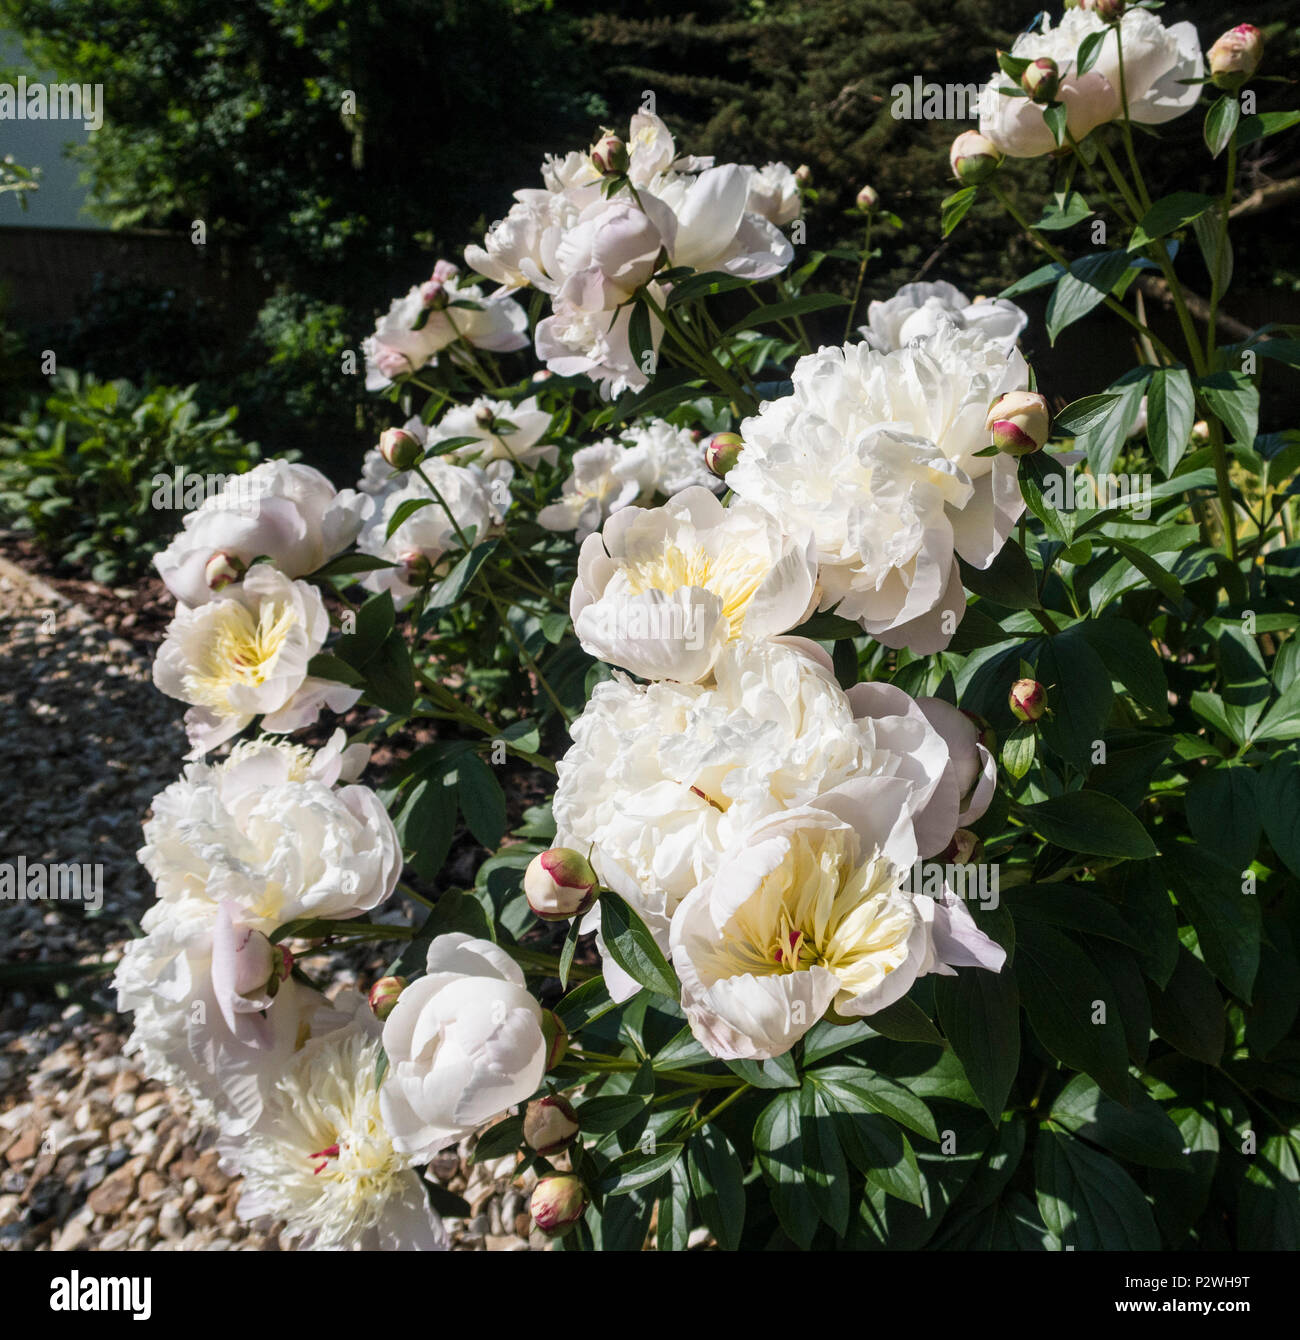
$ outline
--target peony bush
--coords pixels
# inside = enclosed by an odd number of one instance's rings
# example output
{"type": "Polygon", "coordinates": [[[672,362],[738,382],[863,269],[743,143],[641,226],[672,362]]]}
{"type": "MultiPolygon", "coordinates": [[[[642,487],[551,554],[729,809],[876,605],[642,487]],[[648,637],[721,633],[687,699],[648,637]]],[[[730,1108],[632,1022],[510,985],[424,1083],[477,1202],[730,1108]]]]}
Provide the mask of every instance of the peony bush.
{"type": "Polygon", "coordinates": [[[864,187],[861,253],[831,257],[807,246],[800,214],[808,173],[690,157],[651,109],[582,150],[551,157],[482,241],[394,301],[365,345],[368,387],[394,403],[394,421],[342,492],[308,466],[268,460],[197,510],[155,562],[178,604],[154,670],[158,688],[186,703],[192,762],[154,802],[141,855],[159,894],[115,977],[145,1072],[182,1087],[218,1132],[224,1167],[243,1177],[240,1216],[284,1220],[286,1240],[317,1249],[445,1249],[467,1206],[425,1175],[435,1154],[471,1136],[476,1159],[516,1158],[538,1235],[564,1248],[1165,1249],[1296,1246],[1300,1142],[1297,933],[1300,694],[1294,488],[1300,433],[1259,431],[1261,389],[1300,363],[1294,329],[1223,343],[1219,308],[1232,280],[1228,220],[1241,153],[1300,119],[1250,109],[1260,34],[1244,24],[1210,47],[1145,6],[1093,0],[999,52],[979,127],[955,141],[945,233],[985,191],[1011,210],[1046,261],[1000,296],[973,299],[940,280],[860,303],[874,231],[902,226],[864,187]],[[1105,307],[1132,328],[1134,368],[1066,407],[1049,403],[1019,345],[1037,333],[1014,298],[1048,288],[1046,338],[1105,307]],[[1203,109],[1212,193],[1149,198],[1136,131],[1203,109]],[[322,957],[338,947],[389,945],[368,997],[322,993],[322,957]],[[1146,271],[1166,280],[1183,340],[1171,346],[1149,327],[1133,281],[1146,271]],[[1056,189],[1032,220],[1004,160],[1052,154],[1056,189]],[[854,300],[817,285],[825,262],[859,264],[854,300]],[[1196,248],[1211,278],[1208,302],[1191,303],[1179,275],[1196,248]],[[473,884],[456,885],[448,856],[475,848],[473,884]]]}

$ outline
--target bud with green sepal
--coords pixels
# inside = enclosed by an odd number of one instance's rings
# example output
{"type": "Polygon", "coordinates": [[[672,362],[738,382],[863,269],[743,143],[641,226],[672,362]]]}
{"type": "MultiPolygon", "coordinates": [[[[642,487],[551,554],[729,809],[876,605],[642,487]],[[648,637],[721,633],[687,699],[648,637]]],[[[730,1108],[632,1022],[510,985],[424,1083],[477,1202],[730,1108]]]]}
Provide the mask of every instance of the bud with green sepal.
{"type": "Polygon", "coordinates": [[[1008,701],[1011,712],[1020,722],[1036,722],[1042,718],[1047,709],[1047,696],[1044,687],[1036,680],[1025,678],[1016,681],[1011,688],[1008,701]]]}
{"type": "Polygon", "coordinates": [[[744,445],[742,438],[734,432],[718,432],[711,437],[705,448],[705,462],[708,469],[719,478],[725,478],[726,474],[736,466],[744,445]]]}
{"type": "Polygon", "coordinates": [[[552,1094],[532,1101],[527,1106],[523,1122],[523,1134],[526,1145],[545,1157],[549,1157],[569,1147],[578,1136],[580,1128],[578,1116],[572,1105],[562,1094],[552,1094]]]}
{"type": "Polygon", "coordinates": [[[954,139],[950,152],[950,165],[954,176],[965,185],[976,185],[982,183],[994,174],[1002,164],[1004,156],[994,143],[976,130],[962,132],[954,139]]]}
{"type": "Polygon", "coordinates": [[[374,983],[368,995],[368,1002],[376,1018],[382,1021],[386,1020],[395,1007],[402,992],[408,984],[407,978],[397,976],[385,976],[374,983]]]}
{"type": "Polygon", "coordinates": [[[547,921],[565,921],[584,914],[594,905],[599,892],[599,881],[589,861],[579,852],[565,848],[555,848],[541,853],[531,861],[524,874],[523,886],[530,909],[540,918],[547,921]]]}
{"type": "Polygon", "coordinates": [[[986,427],[991,434],[992,444],[1001,451],[1014,456],[1026,455],[1040,450],[1050,436],[1050,414],[1046,400],[1039,392],[1013,391],[1002,394],[991,406],[986,421],[986,427]]]}
{"type": "Polygon", "coordinates": [[[1217,87],[1227,92],[1236,92],[1254,75],[1262,59],[1264,40],[1261,30],[1252,24],[1239,24],[1218,38],[1208,52],[1208,70],[1211,81],[1217,87]]]}
{"type": "Polygon", "coordinates": [[[571,1174],[555,1174],[539,1179],[530,1199],[530,1210],[535,1226],[549,1237],[557,1238],[571,1231],[582,1218],[587,1204],[586,1190],[581,1181],[571,1174]]]}

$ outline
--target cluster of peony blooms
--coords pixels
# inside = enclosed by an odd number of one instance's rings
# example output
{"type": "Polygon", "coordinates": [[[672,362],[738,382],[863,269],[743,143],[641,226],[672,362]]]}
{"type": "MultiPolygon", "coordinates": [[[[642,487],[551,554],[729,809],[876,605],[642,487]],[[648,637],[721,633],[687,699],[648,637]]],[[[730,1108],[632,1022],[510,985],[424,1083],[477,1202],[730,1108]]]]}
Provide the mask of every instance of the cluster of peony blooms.
{"type": "Polygon", "coordinates": [[[886,644],[932,650],[947,643],[964,601],[953,551],[980,567],[991,562],[1023,507],[1012,454],[982,455],[998,432],[1046,440],[1043,399],[1026,390],[1028,371],[1014,346],[1020,315],[989,304],[990,322],[962,319],[972,305],[949,287],[916,287],[870,313],[871,342],[819,351],[797,363],[792,396],[765,404],[726,453],[730,506],[703,487],[688,487],[660,507],[621,509],[583,542],[570,606],[575,632],[586,651],[620,670],[595,688],[559,767],[554,807],[558,847],[535,862],[528,899],[541,916],[585,914],[584,930],[596,930],[611,996],[626,1000],[638,987],[605,950],[599,908],[584,909],[595,882],[628,900],[673,962],[692,1031],[712,1056],[758,1060],[783,1054],[828,1011],[841,1019],[869,1015],[899,1000],[919,976],[967,965],[999,970],[1005,956],[948,888],[935,898],[909,887],[914,861],[971,848],[962,827],[980,817],[993,795],[996,768],[977,724],[951,705],[874,682],[842,690],[820,645],[790,633],[819,608],[837,608],[886,644]],[[920,312],[919,330],[898,348],[895,331],[920,312]]]}
{"type": "MultiPolygon", "coordinates": [[[[538,324],[535,335],[536,354],[554,374],[590,376],[608,396],[646,385],[651,369],[635,356],[630,340],[634,294],[660,307],[672,286],[655,277],[678,267],[763,279],[779,274],[793,260],[793,248],[780,229],[799,217],[802,197],[794,173],[786,166],[715,165],[712,159],[679,155],[671,133],[658,115],[641,111],[632,117],[627,139],[608,133],[589,151],[549,157],[542,168],[543,187],[518,191],[508,215],[489,229],[483,245],[465,249],[468,266],[500,286],[497,301],[516,290],[530,286],[550,297],[551,313],[538,324]]],[[[653,348],[657,350],[664,326],[652,315],[649,328],[653,348]]]]}
{"type": "MultiPolygon", "coordinates": [[[[309,576],[359,537],[372,500],[351,490],[339,492],[313,468],[276,460],[235,479],[185,519],[183,530],[154,562],[179,604],[153,672],[159,688],[191,704],[187,726],[196,760],[153,801],[140,859],[155,882],[157,897],[115,971],[119,1009],[134,1013],[128,1048],[147,1074],[184,1090],[203,1119],[219,1127],[223,1167],[244,1177],[241,1218],[285,1220],[284,1239],[317,1248],[445,1249],[448,1239],[423,1187],[421,1168],[442,1148],[534,1093],[552,1053],[553,1032],[514,963],[493,944],[450,933],[431,942],[425,975],[396,1001],[372,1010],[359,996],[327,1000],[297,967],[285,943],[297,921],[342,922],[378,910],[396,889],[404,862],[397,832],[376,793],[358,782],[370,748],[346,742],[341,729],[318,751],[268,735],[240,742],[218,763],[202,757],[261,716],[261,729],[282,734],[315,722],[323,704],[338,712],[355,704],[360,690],[308,676],[306,667],[329,633],[329,616],[309,576]]],[[[494,455],[487,438],[475,460],[494,455]]],[[[448,470],[479,470],[473,461],[448,470]]]]}

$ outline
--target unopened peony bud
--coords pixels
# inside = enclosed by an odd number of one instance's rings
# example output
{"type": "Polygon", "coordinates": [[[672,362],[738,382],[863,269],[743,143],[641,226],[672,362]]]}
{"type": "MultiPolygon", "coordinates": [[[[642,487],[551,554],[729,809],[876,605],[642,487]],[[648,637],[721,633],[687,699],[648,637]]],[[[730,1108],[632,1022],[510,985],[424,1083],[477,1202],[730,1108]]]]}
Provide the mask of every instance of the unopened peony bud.
{"type": "Polygon", "coordinates": [[[390,428],[383,431],[379,441],[379,450],[382,457],[394,470],[401,471],[409,470],[419,459],[422,449],[417,439],[411,433],[399,428],[390,428]]]}
{"type": "Polygon", "coordinates": [[[809,188],[813,183],[813,174],[811,168],[806,164],[801,164],[795,170],[794,175],[796,183],[802,188],[809,188]]]}
{"type": "Polygon", "coordinates": [[[1105,22],[1110,23],[1115,23],[1121,18],[1127,7],[1126,0],[1080,0],[1080,7],[1095,14],[1105,22]]]}
{"type": "Polygon", "coordinates": [[[435,265],[432,275],[432,280],[445,284],[457,277],[460,273],[460,267],[456,263],[446,260],[439,260],[435,265]]]}
{"type": "Polygon", "coordinates": [[[275,974],[272,980],[272,988],[276,987],[291,976],[294,964],[294,957],[287,947],[283,945],[276,945],[272,947],[279,953],[275,965],[275,974]]]}
{"type": "Polygon", "coordinates": [[[212,555],[205,566],[204,575],[207,586],[214,591],[220,591],[229,585],[242,579],[248,567],[241,559],[224,551],[218,551],[212,555]]]}
{"type": "Polygon", "coordinates": [[[542,1178],[533,1191],[530,1202],[530,1211],[537,1227],[549,1237],[560,1237],[570,1231],[583,1216],[587,1202],[585,1188],[578,1178],[570,1174],[557,1174],[542,1178]]]}
{"type": "Polygon", "coordinates": [[[600,883],[589,861],[578,852],[564,848],[554,848],[533,858],[525,872],[523,884],[529,907],[539,918],[549,921],[567,920],[585,913],[595,903],[600,883]]]}
{"type": "Polygon", "coordinates": [[[524,1115],[523,1132],[525,1143],[538,1153],[548,1157],[560,1152],[572,1144],[580,1129],[578,1118],[573,1106],[562,1095],[551,1095],[529,1102],[524,1115]]]}
{"type": "Polygon", "coordinates": [[[708,469],[719,478],[725,478],[726,474],[737,464],[744,445],[740,436],[733,432],[718,432],[711,437],[705,448],[705,462],[708,469]]]}
{"type": "Polygon", "coordinates": [[[540,369],[532,374],[531,380],[535,383],[542,382],[551,378],[554,374],[548,369],[540,369]]]}
{"type": "Polygon", "coordinates": [[[1228,91],[1235,91],[1248,81],[1258,68],[1263,55],[1263,36],[1260,29],[1250,24],[1240,24],[1219,37],[1210,49],[1208,55],[1209,74],[1216,87],[1228,91]]]}
{"type": "Polygon", "coordinates": [[[485,430],[491,430],[495,421],[495,417],[492,409],[486,406],[480,406],[475,413],[475,422],[478,427],[485,430]]]}
{"type": "Polygon", "coordinates": [[[560,1063],[567,1052],[569,1043],[569,1034],[564,1024],[553,1011],[543,1011],[542,1031],[547,1050],[546,1059],[546,1069],[550,1070],[560,1063]]]}
{"type": "Polygon", "coordinates": [[[1009,705],[1014,717],[1023,722],[1037,722],[1043,715],[1047,706],[1047,697],[1044,688],[1038,681],[1030,679],[1021,679],[1014,683],[1009,694],[1009,705]]]}
{"type": "Polygon", "coordinates": [[[855,201],[857,208],[865,213],[871,213],[877,208],[879,201],[878,193],[869,185],[864,185],[857,194],[855,201]]]}
{"type": "Polygon", "coordinates": [[[416,587],[422,586],[431,580],[434,571],[432,562],[423,552],[413,550],[402,553],[399,562],[402,580],[408,585],[416,587]]]}
{"type": "Polygon", "coordinates": [[[954,139],[950,152],[950,164],[954,176],[963,183],[970,185],[977,184],[987,179],[998,169],[1003,160],[1003,155],[992,141],[973,130],[961,133],[954,139]]]}
{"type": "Polygon", "coordinates": [[[983,848],[983,841],[969,829],[957,829],[947,848],[943,852],[941,859],[944,864],[965,865],[978,860],[983,848]]]}
{"type": "Polygon", "coordinates": [[[985,423],[994,445],[1007,454],[1018,456],[1038,451],[1046,442],[1050,434],[1050,415],[1046,399],[1038,393],[1025,391],[1003,393],[991,406],[985,423]]]}
{"type": "Polygon", "coordinates": [[[1060,84],[1060,72],[1056,61],[1047,56],[1035,60],[1026,67],[1021,76],[1021,86],[1031,101],[1040,104],[1048,104],[1056,99],[1060,84]]]}
{"type": "Polygon", "coordinates": [[[1191,437],[1193,441],[1199,444],[1207,444],[1210,440],[1209,424],[1204,420],[1197,420],[1193,425],[1191,432],[1191,437]]]}
{"type": "Polygon", "coordinates": [[[601,138],[591,151],[591,159],[598,172],[605,176],[620,176],[627,172],[630,160],[626,145],[622,138],[612,133],[607,133],[601,138]]]}
{"type": "Polygon", "coordinates": [[[387,1019],[396,1005],[401,994],[408,984],[407,979],[399,976],[387,976],[380,979],[373,984],[368,997],[369,1005],[378,1020],[383,1021],[387,1019]]]}
{"type": "Polygon", "coordinates": [[[450,297],[444,283],[435,278],[424,283],[421,287],[421,299],[425,308],[432,310],[443,310],[449,305],[450,297]]]}

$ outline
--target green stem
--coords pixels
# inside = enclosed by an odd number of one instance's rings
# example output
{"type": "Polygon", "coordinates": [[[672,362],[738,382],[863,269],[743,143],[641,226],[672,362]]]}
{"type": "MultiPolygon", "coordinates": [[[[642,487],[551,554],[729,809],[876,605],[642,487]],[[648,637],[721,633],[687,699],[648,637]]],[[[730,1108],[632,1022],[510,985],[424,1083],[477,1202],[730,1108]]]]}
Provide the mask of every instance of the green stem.
{"type": "Polygon", "coordinates": [[[514,643],[524,663],[559,713],[566,726],[572,723],[573,717],[558,698],[532,655],[510,625],[500,600],[485,582],[482,589],[507,634],[514,643]]]}
{"type": "Polygon", "coordinates": [[[720,1102],[702,1118],[690,1126],[680,1137],[683,1142],[701,1130],[746,1093],[750,1090],[751,1084],[744,1082],[720,1102]]]}
{"type": "Polygon", "coordinates": [[[842,343],[847,344],[851,336],[855,314],[863,286],[871,252],[870,248],[872,225],[872,217],[869,213],[865,229],[864,245],[858,270],[853,297],[848,310],[842,343]]]}
{"type": "Polygon", "coordinates": [[[1123,136],[1127,155],[1135,184],[1141,197],[1144,212],[1150,209],[1151,203],[1134,149],[1124,66],[1122,36],[1122,20],[1114,24],[1117,47],[1117,58],[1122,110],[1122,120],[1123,136]]]}
{"type": "MultiPolygon", "coordinates": [[[[999,202],[1033,244],[1064,269],[1068,271],[1070,263],[1061,251],[1035,231],[996,183],[990,183],[990,187],[999,202]]],[[[1108,295],[1103,300],[1103,304],[1151,342],[1152,347],[1158,350],[1173,364],[1180,361],[1152,331],[1112,296],[1108,295]]]]}

